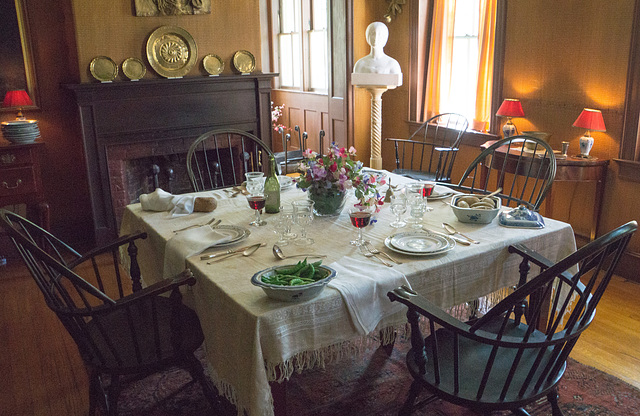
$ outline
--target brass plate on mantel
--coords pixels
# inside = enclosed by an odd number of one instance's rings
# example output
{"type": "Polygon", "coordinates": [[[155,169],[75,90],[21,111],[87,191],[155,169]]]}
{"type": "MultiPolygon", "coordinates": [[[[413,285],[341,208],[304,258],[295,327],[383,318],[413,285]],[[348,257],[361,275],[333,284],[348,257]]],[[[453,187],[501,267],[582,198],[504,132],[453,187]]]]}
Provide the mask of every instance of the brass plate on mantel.
{"type": "Polygon", "coordinates": [[[207,73],[213,76],[218,75],[223,72],[224,68],[224,61],[218,56],[214,54],[209,54],[204,56],[202,61],[203,67],[207,73]]]}
{"type": "Polygon", "coordinates": [[[253,55],[249,52],[245,50],[239,50],[234,54],[233,59],[233,63],[236,70],[243,74],[250,73],[255,69],[255,59],[253,55]]]}
{"type": "Polygon", "coordinates": [[[187,74],[196,63],[197,55],[197,46],[192,36],[185,30],[176,26],[161,26],[151,33],[148,39],[146,47],[147,55],[148,60],[151,66],[158,74],[167,78],[178,78],[187,74]]]}
{"type": "Polygon", "coordinates": [[[118,73],[118,67],[114,61],[110,58],[105,56],[98,56],[93,59],[90,64],[90,72],[95,79],[102,82],[109,82],[114,80],[118,73]]]}
{"type": "Polygon", "coordinates": [[[143,78],[146,73],[146,67],[144,63],[138,58],[131,57],[122,62],[122,70],[125,76],[131,80],[135,81],[143,78]]]}

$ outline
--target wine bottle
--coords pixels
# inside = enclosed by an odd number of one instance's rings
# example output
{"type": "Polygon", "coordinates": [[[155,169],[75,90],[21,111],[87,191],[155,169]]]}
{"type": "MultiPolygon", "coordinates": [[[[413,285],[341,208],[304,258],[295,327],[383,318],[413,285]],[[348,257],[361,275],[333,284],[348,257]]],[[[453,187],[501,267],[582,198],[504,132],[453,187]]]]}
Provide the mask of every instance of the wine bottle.
{"type": "Polygon", "coordinates": [[[277,168],[275,158],[272,154],[269,158],[269,172],[267,177],[265,180],[264,190],[265,200],[265,213],[278,213],[280,205],[280,185],[277,173],[277,168]]]}

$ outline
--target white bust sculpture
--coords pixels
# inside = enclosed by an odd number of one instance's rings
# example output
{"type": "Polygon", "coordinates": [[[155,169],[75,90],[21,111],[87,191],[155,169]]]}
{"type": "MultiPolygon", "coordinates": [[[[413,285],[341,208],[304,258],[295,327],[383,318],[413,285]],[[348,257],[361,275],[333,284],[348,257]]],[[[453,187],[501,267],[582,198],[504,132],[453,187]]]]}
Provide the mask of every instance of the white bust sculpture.
{"type": "Polygon", "coordinates": [[[383,49],[387,42],[389,35],[388,27],[383,22],[373,22],[366,28],[366,39],[371,48],[370,54],[358,60],[354,67],[354,73],[366,73],[389,74],[401,74],[401,69],[399,63],[393,58],[385,54],[383,49]]]}

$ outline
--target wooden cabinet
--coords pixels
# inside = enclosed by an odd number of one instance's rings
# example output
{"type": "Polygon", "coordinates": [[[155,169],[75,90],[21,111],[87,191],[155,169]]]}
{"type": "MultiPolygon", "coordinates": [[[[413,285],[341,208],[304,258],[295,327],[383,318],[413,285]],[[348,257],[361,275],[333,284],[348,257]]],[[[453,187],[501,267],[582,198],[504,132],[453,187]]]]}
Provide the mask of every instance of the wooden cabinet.
{"type": "Polygon", "coordinates": [[[45,229],[49,229],[49,206],[45,199],[44,191],[41,179],[40,156],[44,143],[36,142],[28,144],[10,144],[6,142],[0,142],[0,207],[21,204],[25,204],[27,208],[27,215],[31,220],[36,221],[45,229]]]}

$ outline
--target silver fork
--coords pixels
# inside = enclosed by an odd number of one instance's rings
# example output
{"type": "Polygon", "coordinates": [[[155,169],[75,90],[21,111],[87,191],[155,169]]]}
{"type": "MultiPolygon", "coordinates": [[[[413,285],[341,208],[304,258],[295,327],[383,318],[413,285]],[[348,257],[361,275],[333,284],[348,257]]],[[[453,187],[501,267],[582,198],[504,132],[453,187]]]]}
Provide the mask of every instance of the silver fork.
{"type": "Polygon", "coordinates": [[[378,260],[384,264],[384,265],[389,267],[393,267],[393,265],[377,255],[367,250],[369,249],[364,245],[360,245],[359,248],[362,254],[366,257],[372,257],[378,260]]]}
{"type": "MultiPolygon", "coordinates": [[[[193,228],[209,225],[211,225],[215,220],[215,218],[211,218],[211,220],[210,220],[205,223],[199,224],[195,224],[179,229],[172,231],[175,233],[176,233],[187,230],[193,228]]],[[[218,224],[220,221],[219,219],[219,221],[218,224]]]]}
{"type": "Polygon", "coordinates": [[[381,251],[373,246],[371,242],[369,241],[365,241],[364,243],[368,251],[372,253],[373,254],[382,255],[384,256],[391,261],[397,264],[402,264],[402,262],[398,261],[386,253],[381,251]]]}

